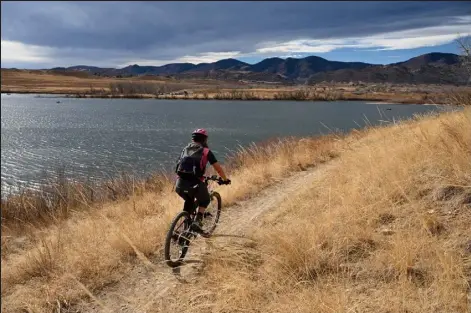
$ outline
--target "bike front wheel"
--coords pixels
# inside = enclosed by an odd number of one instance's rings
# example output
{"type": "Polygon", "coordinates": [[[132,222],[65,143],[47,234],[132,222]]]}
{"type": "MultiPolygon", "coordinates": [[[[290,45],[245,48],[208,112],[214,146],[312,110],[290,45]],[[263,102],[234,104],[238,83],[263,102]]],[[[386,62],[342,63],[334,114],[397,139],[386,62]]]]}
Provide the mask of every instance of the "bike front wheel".
{"type": "Polygon", "coordinates": [[[204,225],[203,229],[205,234],[209,236],[213,233],[217,226],[220,217],[222,205],[221,197],[219,193],[213,191],[210,195],[211,202],[207,209],[205,210],[204,225]]]}
{"type": "Polygon", "coordinates": [[[171,224],[166,236],[164,250],[164,255],[166,263],[171,267],[176,267],[181,265],[184,258],[188,251],[189,246],[192,234],[191,235],[190,228],[192,222],[190,215],[188,212],[183,211],[176,215],[171,224]]]}

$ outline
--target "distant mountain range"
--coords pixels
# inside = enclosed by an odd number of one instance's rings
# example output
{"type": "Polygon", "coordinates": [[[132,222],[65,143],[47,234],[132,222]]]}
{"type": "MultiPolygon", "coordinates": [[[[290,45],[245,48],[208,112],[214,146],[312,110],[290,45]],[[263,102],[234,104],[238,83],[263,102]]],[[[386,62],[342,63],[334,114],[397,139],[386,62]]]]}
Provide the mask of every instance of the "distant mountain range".
{"type": "Polygon", "coordinates": [[[445,53],[428,53],[403,62],[384,65],[379,65],[357,62],[345,62],[331,61],[315,56],[310,56],[303,58],[269,58],[253,65],[234,59],[226,59],[211,63],[194,64],[190,63],[176,63],[159,66],[147,66],[131,65],[120,69],[110,68],[104,68],[81,65],[66,68],[62,67],[52,68],[47,71],[62,72],[78,71],[99,76],[123,77],[147,75],[159,75],[172,76],[178,78],[205,78],[229,80],[240,80],[288,83],[351,82],[370,82],[379,83],[383,82],[398,83],[455,84],[459,85],[466,84],[469,79],[469,75],[461,65],[461,57],[455,54],[445,53]]]}

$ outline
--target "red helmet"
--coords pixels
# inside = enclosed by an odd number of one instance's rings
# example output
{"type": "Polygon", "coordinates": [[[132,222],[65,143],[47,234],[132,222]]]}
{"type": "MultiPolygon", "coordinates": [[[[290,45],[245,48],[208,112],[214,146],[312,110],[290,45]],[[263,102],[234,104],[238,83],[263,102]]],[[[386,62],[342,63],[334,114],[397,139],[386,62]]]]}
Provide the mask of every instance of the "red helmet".
{"type": "Polygon", "coordinates": [[[193,131],[192,136],[197,135],[202,135],[206,137],[208,137],[207,131],[204,129],[195,129],[197,130],[193,131]]]}

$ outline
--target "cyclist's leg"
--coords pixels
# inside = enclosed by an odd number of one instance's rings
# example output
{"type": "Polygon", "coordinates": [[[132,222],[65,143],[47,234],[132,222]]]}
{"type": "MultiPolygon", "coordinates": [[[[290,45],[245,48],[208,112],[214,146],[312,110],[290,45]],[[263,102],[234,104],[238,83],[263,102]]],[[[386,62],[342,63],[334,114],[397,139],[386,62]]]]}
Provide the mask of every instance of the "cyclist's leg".
{"type": "Polygon", "coordinates": [[[199,203],[198,214],[197,213],[198,218],[202,217],[206,209],[210,203],[210,197],[208,189],[206,184],[202,182],[200,182],[196,197],[199,203]]]}
{"type": "Polygon", "coordinates": [[[182,180],[184,179],[179,178],[176,183],[175,190],[178,195],[185,201],[184,204],[184,208],[183,210],[189,213],[193,213],[194,207],[195,189],[193,188],[194,184],[188,181],[182,180]]]}

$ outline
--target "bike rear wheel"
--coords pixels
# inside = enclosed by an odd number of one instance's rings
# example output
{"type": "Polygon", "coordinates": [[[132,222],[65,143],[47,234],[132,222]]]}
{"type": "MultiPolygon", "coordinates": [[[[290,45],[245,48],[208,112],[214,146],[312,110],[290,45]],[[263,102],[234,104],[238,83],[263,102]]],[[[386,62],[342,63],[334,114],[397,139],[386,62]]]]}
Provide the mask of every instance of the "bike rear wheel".
{"type": "Polygon", "coordinates": [[[222,206],[220,194],[214,191],[210,194],[211,203],[205,211],[204,225],[203,229],[205,234],[208,236],[212,234],[216,228],[219,221],[222,206]]]}
{"type": "Polygon", "coordinates": [[[192,235],[190,231],[190,227],[192,222],[189,212],[182,211],[176,215],[171,224],[166,236],[164,250],[165,260],[168,266],[175,267],[180,266],[184,258],[187,253],[192,235]]]}

